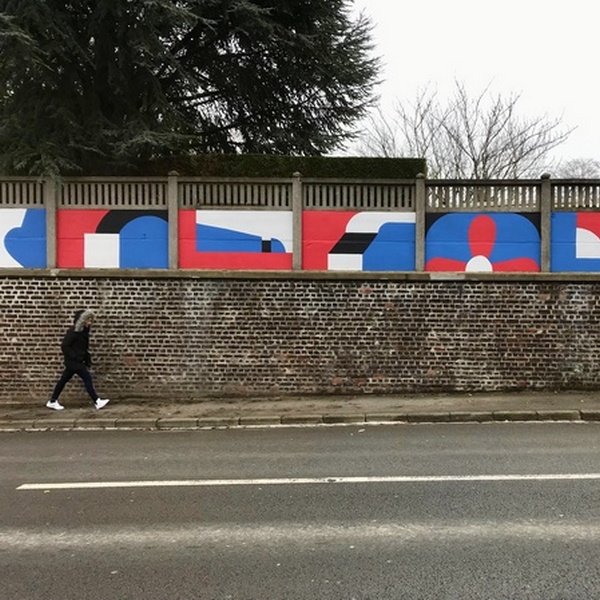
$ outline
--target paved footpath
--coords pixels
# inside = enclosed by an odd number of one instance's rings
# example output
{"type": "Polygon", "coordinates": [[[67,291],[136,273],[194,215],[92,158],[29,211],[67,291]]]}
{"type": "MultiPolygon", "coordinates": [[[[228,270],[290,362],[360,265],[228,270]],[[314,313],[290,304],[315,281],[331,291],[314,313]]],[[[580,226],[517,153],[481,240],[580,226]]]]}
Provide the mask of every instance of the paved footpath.
{"type": "Polygon", "coordinates": [[[229,398],[173,401],[133,398],[113,399],[107,407],[99,411],[83,399],[75,401],[64,400],[65,410],[55,411],[48,409],[41,403],[0,400],[0,431],[27,431],[59,429],[194,429],[219,427],[383,423],[525,421],[600,421],[600,391],[594,392],[530,392],[454,394],[425,394],[382,396],[369,395],[355,396],[316,396],[273,398],[229,398]]]}

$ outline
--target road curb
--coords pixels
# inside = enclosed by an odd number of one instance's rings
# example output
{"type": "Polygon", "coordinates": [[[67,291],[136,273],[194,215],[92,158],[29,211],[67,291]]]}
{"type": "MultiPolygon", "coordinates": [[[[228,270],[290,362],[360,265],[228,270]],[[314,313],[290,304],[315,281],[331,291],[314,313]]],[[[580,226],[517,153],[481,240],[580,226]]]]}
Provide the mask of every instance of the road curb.
{"type": "MultiPolygon", "coordinates": [[[[578,410],[538,410],[537,413],[538,420],[547,421],[573,421],[582,420],[582,416],[578,410]]],[[[600,413],[599,416],[600,419],[600,413]]]]}
{"type": "Polygon", "coordinates": [[[484,422],[496,420],[495,419],[492,411],[457,411],[450,413],[450,422],[484,422]]]}
{"type": "Polygon", "coordinates": [[[342,424],[363,423],[367,420],[364,414],[327,414],[322,416],[322,422],[326,424],[342,424]]]}
{"type": "Polygon", "coordinates": [[[506,411],[493,411],[493,416],[494,420],[499,421],[534,421],[538,419],[537,412],[534,410],[524,410],[506,411]]]}
{"type": "Polygon", "coordinates": [[[588,409],[581,409],[583,410],[579,411],[582,419],[584,420],[591,421],[600,421],[600,410],[588,409]]]}
{"type": "Polygon", "coordinates": [[[165,417],[157,419],[157,427],[162,430],[167,429],[193,429],[198,427],[198,418],[177,418],[165,417]]]}
{"type": "Polygon", "coordinates": [[[84,417],[76,419],[56,418],[0,419],[0,432],[5,431],[78,430],[118,429],[167,430],[248,427],[331,425],[342,424],[353,425],[383,423],[454,423],[521,422],[584,421],[595,422],[600,421],[600,410],[548,409],[549,410],[479,411],[441,411],[406,413],[383,412],[379,413],[309,414],[263,415],[208,417],[104,417],[100,418],[84,417]]]}

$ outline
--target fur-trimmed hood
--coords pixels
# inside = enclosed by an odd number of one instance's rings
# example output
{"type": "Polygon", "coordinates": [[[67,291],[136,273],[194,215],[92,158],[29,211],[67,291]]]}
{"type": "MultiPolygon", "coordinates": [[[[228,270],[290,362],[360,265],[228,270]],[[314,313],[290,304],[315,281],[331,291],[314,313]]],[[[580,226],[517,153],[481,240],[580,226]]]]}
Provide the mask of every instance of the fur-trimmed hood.
{"type": "Polygon", "coordinates": [[[74,331],[79,332],[83,331],[85,321],[90,318],[94,318],[94,312],[89,309],[82,309],[75,312],[73,321],[74,323],[74,331]]]}

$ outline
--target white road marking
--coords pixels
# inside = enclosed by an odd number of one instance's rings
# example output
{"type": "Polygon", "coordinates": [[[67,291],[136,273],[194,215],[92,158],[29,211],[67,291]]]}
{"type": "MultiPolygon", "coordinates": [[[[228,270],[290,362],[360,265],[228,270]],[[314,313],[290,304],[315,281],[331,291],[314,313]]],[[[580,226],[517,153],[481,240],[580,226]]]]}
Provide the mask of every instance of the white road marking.
{"type": "Polygon", "coordinates": [[[69,490],[84,489],[162,487],[209,487],[232,486],[262,486],[285,485],[342,484],[399,483],[488,482],[537,481],[569,481],[600,480],[600,473],[569,473],[565,474],[498,474],[464,475],[396,476],[298,478],[277,478],[202,480],[151,480],[129,481],[105,481],[38,483],[25,483],[15,488],[19,490],[69,490]]]}

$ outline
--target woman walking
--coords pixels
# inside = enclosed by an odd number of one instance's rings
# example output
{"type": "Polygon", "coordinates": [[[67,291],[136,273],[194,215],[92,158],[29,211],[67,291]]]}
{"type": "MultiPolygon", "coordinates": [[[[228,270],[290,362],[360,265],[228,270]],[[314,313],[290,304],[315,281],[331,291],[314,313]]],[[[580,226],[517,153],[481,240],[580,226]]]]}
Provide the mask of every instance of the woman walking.
{"type": "Polygon", "coordinates": [[[88,369],[91,364],[91,357],[89,351],[89,332],[95,314],[89,309],[75,311],[73,322],[73,326],[69,328],[64,337],[61,346],[64,358],[65,368],[53,391],[51,399],[46,403],[46,407],[56,410],[61,410],[65,407],[59,403],[58,399],[64,387],[74,375],[78,375],[84,383],[87,392],[94,403],[95,409],[100,409],[108,404],[109,399],[100,399],[93,386],[92,377],[88,369]]]}

